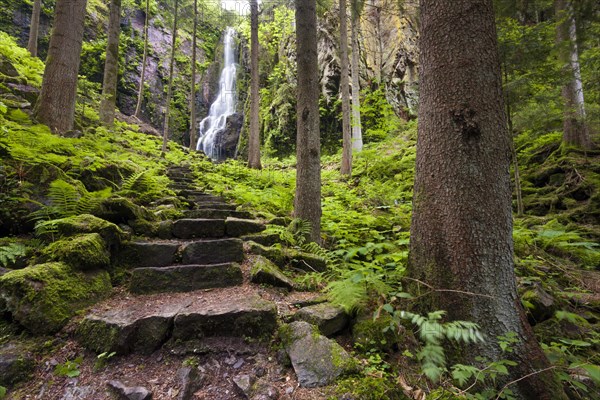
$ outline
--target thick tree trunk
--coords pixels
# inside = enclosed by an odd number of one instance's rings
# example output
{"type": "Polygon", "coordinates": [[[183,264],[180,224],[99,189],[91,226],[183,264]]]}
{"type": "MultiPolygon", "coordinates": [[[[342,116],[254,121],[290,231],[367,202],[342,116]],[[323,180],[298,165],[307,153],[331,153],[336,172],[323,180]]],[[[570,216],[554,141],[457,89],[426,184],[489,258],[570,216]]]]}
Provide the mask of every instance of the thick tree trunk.
{"type": "Polygon", "coordinates": [[[142,68],[138,90],[137,102],[135,111],[134,116],[138,118],[140,114],[143,95],[143,91],[145,79],[146,63],[148,47],[148,36],[149,14],[149,0],[146,0],[145,20],[144,31],[144,46],[142,62],[142,68]]]}
{"type": "Polygon", "coordinates": [[[524,316],[517,293],[513,259],[511,196],[509,166],[511,155],[511,138],[508,132],[504,108],[492,0],[458,0],[447,2],[420,0],[421,18],[420,102],[416,168],[410,248],[409,276],[427,285],[415,284],[417,290],[433,290],[423,297],[429,310],[444,309],[451,320],[469,320],[478,323],[486,338],[486,342],[473,346],[464,357],[471,363],[475,354],[493,360],[511,358],[518,362],[505,382],[523,378],[509,387],[520,399],[561,399],[565,397],[560,384],[548,368],[549,364],[524,316]],[[513,354],[502,354],[496,337],[513,331],[520,340],[513,354]]]}
{"type": "Polygon", "coordinates": [[[318,103],[319,95],[319,75],[317,61],[316,0],[297,0],[296,5],[297,80],[297,168],[294,210],[295,217],[309,221],[312,227],[310,239],[320,243],[321,197],[320,152],[319,111],[318,103]]]}
{"type": "Polygon", "coordinates": [[[99,110],[100,120],[105,126],[113,126],[115,115],[118,69],[118,59],[120,28],[121,0],[111,0],[109,21],[108,26],[108,34],[103,83],[102,97],[99,110]]]}
{"type": "Polygon", "coordinates": [[[566,81],[562,89],[562,94],[565,110],[563,124],[563,140],[565,144],[588,150],[592,145],[589,132],[589,128],[586,122],[585,104],[578,52],[576,28],[576,22],[574,16],[573,5],[570,0],[555,0],[555,11],[557,19],[557,44],[559,48],[559,58],[564,66],[566,81]]]}
{"type": "Polygon", "coordinates": [[[194,0],[194,18],[193,27],[192,50],[192,67],[191,76],[190,109],[190,137],[189,150],[195,150],[196,146],[196,136],[195,134],[197,129],[196,112],[196,57],[197,35],[198,9],[197,0],[194,0]]]}
{"type": "Polygon", "coordinates": [[[33,57],[37,57],[37,50],[39,29],[39,25],[41,6],[41,0],[34,0],[30,24],[30,28],[28,44],[27,48],[30,53],[33,57]]]}
{"type": "Polygon", "coordinates": [[[174,70],[174,63],[176,44],[177,34],[178,12],[178,8],[179,0],[175,0],[174,16],[173,25],[173,31],[171,53],[169,72],[169,76],[167,94],[165,106],[165,110],[163,132],[162,156],[166,155],[169,132],[169,128],[170,106],[172,95],[172,86],[174,70]]]}
{"type": "Polygon", "coordinates": [[[251,81],[250,104],[250,119],[248,151],[248,165],[250,168],[261,169],[260,152],[259,116],[259,82],[258,59],[258,5],[257,0],[250,0],[251,36],[251,81]]]}
{"type": "Polygon", "coordinates": [[[352,147],[354,151],[359,152],[362,150],[363,146],[360,109],[360,88],[359,75],[360,71],[359,60],[359,47],[358,36],[360,21],[359,0],[352,0],[351,15],[351,36],[352,56],[351,60],[352,78],[352,147]]]}
{"type": "Polygon", "coordinates": [[[346,0],[339,0],[340,36],[340,55],[341,79],[340,86],[342,102],[342,128],[343,146],[341,170],[341,175],[351,175],[352,167],[352,148],[350,120],[350,105],[349,82],[348,49],[346,0]]]}
{"type": "Polygon", "coordinates": [[[73,129],[74,121],[78,73],[83,36],[86,5],[87,0],[56,0],[54,22],[48,50],[41,91],[37,104],[35,115],[39,121],[49,126],[53,132],[64,133],[73,129]]]}

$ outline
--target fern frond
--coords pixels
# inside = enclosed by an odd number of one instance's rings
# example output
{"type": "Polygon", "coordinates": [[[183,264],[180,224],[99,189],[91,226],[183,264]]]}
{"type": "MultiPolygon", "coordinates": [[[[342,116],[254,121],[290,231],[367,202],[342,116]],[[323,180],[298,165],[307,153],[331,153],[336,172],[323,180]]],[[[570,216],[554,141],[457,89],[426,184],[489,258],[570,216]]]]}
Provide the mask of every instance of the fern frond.
{"type": "Polygon", "coordinates": [[[88,214],[97,209],[101,205],[102,201],[110,197],[112,192],[111,188],[107,188],[100,191],[93,192],[89,192],[85,191],[82,195],[78,202],[76,206],[76,214],[88,214]]]}
{"type": "Polygon", "coordinates": [[[10,243],[6,245],[0,246],[0,265],[7,267],[10,263],[14,263],[17,259],[19,257],[25,256],[27,253],[27,247],[20,243],[10,243]]]}
{"type": "Polygon", "coordinates": [[[128,191],[145,192],[150,190],[154,187],[155,183],[154,178],[150,174],[148,170],[142,170],[134,173],[124,180],[121,186],[121,191],[128,191]]]}
{"type": "Polygon", "coordinates": [[[327,295],[330,301],[344,308],[348,312],[350,312],[361,308],[368,299],[367,292],[365,285],[360,282],[355,282],[350,279],[343,279],[345,280],[333,281],[326,286],[327,295]]]}
{"type": "Polygon", "coordinates": [[[73,185],[61,179],[59,179],[52,182],[49,188],[48,197],[55,213],[56,213],[60,216],[65,217],[75,215],[77,211],[77,204],[81,195],[77,188],[73,185]]]}

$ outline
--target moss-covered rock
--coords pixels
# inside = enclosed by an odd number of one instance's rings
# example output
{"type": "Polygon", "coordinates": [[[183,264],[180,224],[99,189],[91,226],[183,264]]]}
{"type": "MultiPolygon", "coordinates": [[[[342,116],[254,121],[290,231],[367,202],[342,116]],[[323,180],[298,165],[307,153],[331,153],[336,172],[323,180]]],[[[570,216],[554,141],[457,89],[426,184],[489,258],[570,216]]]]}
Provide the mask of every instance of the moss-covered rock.
{"type": "Polygon", "coordinates": [[[112,197],[103,201],[99,211],[95,212],[96,215],[101,218],[116,224],[125,223],[138,219],[142,219],[149,220],[153,219],[153,215],[144,208],[135,204],[129,199],[122,197],[112,197]]]}
{"type": "Polygon", "coordinates": [[[105,220],[89,214],[83,214],[75,216],[55,220],[53,223],[59,235],[64,237],[89,233],[99,233],[109,246],[118,244],[125,238],[125,234],[117,225],[105,220]]]}
{"type": "Polygon", "coordinates": [[[370,352],[374,350],[378,352],[390,352],[399,343],[400,339],[396,329],[389,329],[392,324],[391,316],[387,315],[382,315],[378,318],[374,320],[370,315],[361,315],[352,326],[352,338],[358,351],[370,352]]]}
{"type": "Polygon", "coordinates": [[[32,373],[35,363],[34,357],[25,344],[12,343],[8,343],[0,347],[0,385],[5,386],[9,386],[28,379],[32,373]]]}
{"type": "Polygon", "coordinates": [[[15,320],[31,332],[35,334],[50,334],[58,331],[80,310],[108,296],[112,288],[108,272],[104,271],[82,272],[76,271],[63,262],[41,264],[10,272],[0,277],[0,304],[5,312],[9,312],[15,320]]]}
{"type": "Polygon", "coordinates": [[[89,270],[99,268],[104,268],[110,266],[110,253],[104,240],[98,233],[91,233],[89,234],[83,234],[64,238],[52,243],[43,250],[43,254],[48,260],[55,261],[61,261],[79,270],[89,270]]]}
{"type": "Polygon", "coordinates": [[[284,267],[287,263],[287,259],[283,251],[280,247],[274,246],[267,247],[252,241],[248,241],[246,245],[249,252],[258,255],[265,257],[280,267],[284,267]]]}
{"type": "Polygon", "coordinates": [[[263,256],[257,256],[252,260],[251,277],[251,281],[260,284],[266,284],[274,286],[286,288],[291,290],[294,286],[293,280],[284,275],[276,265],[263,256]]]}

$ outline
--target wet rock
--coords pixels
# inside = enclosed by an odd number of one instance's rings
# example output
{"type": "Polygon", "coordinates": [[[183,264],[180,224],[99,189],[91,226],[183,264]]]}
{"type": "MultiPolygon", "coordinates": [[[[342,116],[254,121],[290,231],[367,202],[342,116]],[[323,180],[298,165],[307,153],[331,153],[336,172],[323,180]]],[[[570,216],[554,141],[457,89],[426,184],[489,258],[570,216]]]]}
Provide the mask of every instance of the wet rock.
{"type": "Polygon", "coordinates": [[[217,160],[221,161],[226,159],[235,157],[239,138],[239,134],[242,127],[244,118],[243,114],[236,113],[227,117],[225,128],[222,131],[218,132],[215,141],[215,148],[218,149],[217,160]]]}
{"type": "Polygon", "coordinates": [[[302,320],[318,327],[320,332],[325,336],[329,336],[341,331],[348,325],[349,317],[341,307],[328,303],[322,303],[316,305],[305,307],[299,310],[294,317],[295,320],[302,320]]]}
{"type": "Polygon", "coordinates": [[[276,265],[263,256],[256,256],[253,261],[252,265],[253,265],[250,273],[251,277],[250,278],[251,282],[259,284],[266,284],[291,290],[294,286],[293,280],[284,275],[276,265]]]}
{"type": "Polygon", "coordinates": [[[152,393],[147,389],[143,387],[139,386],[127,386],[121,382],[116,380],[110,380],[107,384],[111,391],[117,395],[120,400],[152,400],[152,393]]]}
{"type": "Polygon", "coordinates": [[[35,364],[35,360],[33,356],[23,345],[14,343],[9,343],[0,347],[0,386],[11,386],[17,383],[28,379],[32,372],[35,364]]]}
{"type": "Polygon", "coordinates": [[[317,328],[304,321],[297,321],[283,327],[280,331],[284,346],[290,358],[299,382],[302,387],[318,387],[330,384],[343,374],[351,372],[355,367],[355,363],[351,356],[336,342],[325,337],[315,332],[317,328]]]}
{"type": "Polygon", "coordinates": [[[225,220],[226,232],[227,235],[233,237],[238,237],[249,234],[253,233],[257,233],[265,230],[265,226],[261,221],[244,219],[230,217],[225,220]]]}
{"type": "Polygon", "coordinates": [[[178,380],[180,384],[180,391],[177,397],[177,400],[187,400],[192,399],[194,392],[200,389],[203,385],[205,380],[205,376],[200,372],[198,368],[188,367],[181,367],[177,373],[178,380]]]}

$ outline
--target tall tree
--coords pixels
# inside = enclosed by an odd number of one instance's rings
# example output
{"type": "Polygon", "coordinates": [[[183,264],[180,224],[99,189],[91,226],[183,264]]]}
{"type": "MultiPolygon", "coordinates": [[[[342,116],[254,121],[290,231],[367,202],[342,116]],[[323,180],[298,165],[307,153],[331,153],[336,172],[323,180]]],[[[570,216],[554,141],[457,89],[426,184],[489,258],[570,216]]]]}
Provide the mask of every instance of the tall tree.
{"type": "Polygon", "coordinates": [[[118,70],[118,59],[120,28],[121,0],[111,0],[109,21],[108,26],[108,34],[102,92],[102,97],[99,111],[100,121],[107,126],[111,126],[114,124],[116,101],[118,70]]]}
{"type": "Polygon", "coordinates": [[[549,369],[549,364],[526,320],[517,293],[513,259],[511,194],[509,169],[511,138],[507,129],[501,85],[501,77],[494,22],[495,18],[492,0],[456,0],[449,2],[434,0],[420,0],[421,19],[420,56],[420,95],[416,169],[410,244],[409,273],[419,292],[424,288],[428,294],[424,298],[428,309],[444,309],[452,320],[470,320],[479,324],[487,340],[476,345],[462,356],[472,363],[474,354],[493,360],[513,358],[518,364],[507,377],[515,382],[510,388],[520,399],[565,399],[561,384],[549,369]],[[520,341],[511,355],[502,354],[496,338],[513,331],[520,341]]]}
{"type": "Polygon", "coordinates": [[[142,69],[138,89],[137,102],[135,111],[134,116],[138,118],[140,114],[143,95],[143,91],[145,79],[146,63],[148,48],[148,37],[149,15],[149,0],[146,0],[145,18],[144,33],[144,46],[142,62],[142,69]]]}
{"type": "Polygon", "coordinates": [[[56,0],[54,21],[43,78],[41,92],[36,107],[35,114],[37,119],[51,128],[55,132],[64,133],[73,129],[77,88],[77,82],[84,28],[84,23],[87,0],[56,0]]]}
{"type": "Polygon", "coordinates": [[[349,82],[348,49],[348,42],[346,0],[339,0],[340,37],[340,55],[341,79],[340,86],[342,102],[342,128],[343,146],[341,170],[341,175],[351,175],[352,165],[352,148],[350,120],[350,105],[349,82]]]}
{"type": "Polygon", "coordinates": [[[163,134],[162,155],[164,156],[167,150],[168,137],[169,133],[169,128],[170,106],[172,95],[172,88],[174,69],[175,54],[176,46],[177,34],[178,14],[178,10],[179,0],[175,0],[174,7],[174,14],[172,36],[171,53],[167,94],[165,108],[164,122],[163,129],[163,134]]]}
{"type": "Polygon", "coordinates": [[[41,7],[41,0],[34,0],[31,17],[30,26],[29,36],[27,49],[33,57],[37,56],[38,39],[39,31],[39,26],[41,7]]]}
{"type": "Polygon", "coordinates": [[[320,153],[319,112],[318,100],[319,96],[319,78],[317,50],[316,9],[316,0],[296,0],[296,7],[297,78],[297,166],[294,212],[295,217],[309,221],[312,227],[310,237],[311,241],[320,242],[321,198],[320,153]]]}
{"type": "Polygon", "coordinates": [[[190,137],[189,150],[195,150],[196,146],[196,136],[195,134],[197,129],[196,112],[196,52],[197,36],[198,14],[198,9],[197,0],[194,0],[194,15],[193,26],[192,49],[192,61],[191,82],[190,86],[191,90],[190,95],[190,137]]]}
{"type": "Polygon", "coordinates": [[[351,36],[352,56],[351,60],[352,80],[352,147],[354,151],[360,152],[363,147],[360,108],[360,88],[359,75],[360,71],[359,60],[359,44],[358,33],[360,29],[360,10],[363,4],[362,0],[351,0],[351,36]]]}
{"type": "Polygon", "coordinates": [[[572,0],[555,0],[554,4],[557,21],[557,44],[559,48],[559,59],[564,66],[565,76],[565,82],[562,88],[562,95],[565,109],[563,123],[563,142],[583,149],[589,149],[591,145],[589,130],[586,120],[586,115],[582,80],[581,75],[577,42],[577,31],[572,0]]]}
{"type": "Polygon", "coordinates": [[[259,82],[258,59],[258,4],[257,0],[250,0],[251,37],[251,80],[250,103],[250,119],[248,153],[248,165],[250,168],[261,169],[260,152],[259,111],[259,82]]]}

